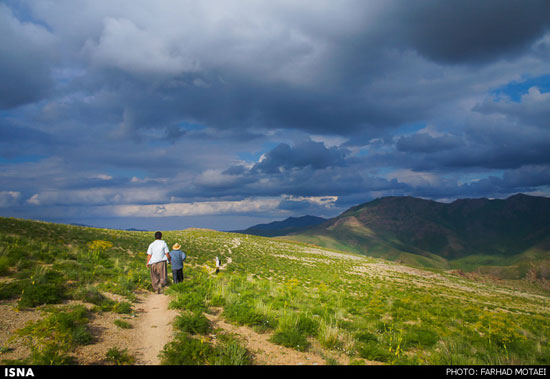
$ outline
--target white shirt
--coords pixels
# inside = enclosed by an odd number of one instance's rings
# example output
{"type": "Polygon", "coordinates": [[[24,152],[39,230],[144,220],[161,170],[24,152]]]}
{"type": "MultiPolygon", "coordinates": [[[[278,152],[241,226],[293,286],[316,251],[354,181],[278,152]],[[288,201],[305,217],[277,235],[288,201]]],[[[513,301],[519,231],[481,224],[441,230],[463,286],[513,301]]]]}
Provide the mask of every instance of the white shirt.
{"type": "Polygon", "coordinates": [[[148,248],[147,254],[152,256],[150,260],[149,259],[149,264],[153,264],[162,261],[166,261],[168,260],[166,256],[169,252],[168,246],[164,240],[156,240],[150,244],[148,248]]]}

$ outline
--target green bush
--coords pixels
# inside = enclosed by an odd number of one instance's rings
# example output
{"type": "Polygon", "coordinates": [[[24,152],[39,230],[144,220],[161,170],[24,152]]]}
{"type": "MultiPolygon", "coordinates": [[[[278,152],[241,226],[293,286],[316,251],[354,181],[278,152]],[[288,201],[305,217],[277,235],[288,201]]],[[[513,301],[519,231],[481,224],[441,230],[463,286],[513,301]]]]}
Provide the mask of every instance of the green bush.
{"type": "Polygon", "coordinates": [[[64,293],[64,288],[61,287],[53,283],[38,283],[32,284],[26,286],[22,292],[21,297],[18,303],[18,307],[34,307],[45,304],[56,304],[61,303],[64,293]]]}
{"type": "Polygon", "coordinates": [[[284,329],[276,332],[269,340],[273,343],[288,347],[301,351],[305,351],[309,348],[310,344],[307,339],[305,335],[296,329],[284,329]]]}
{"type": "Polygon", "coordinates": [[[129,323],[123,320],[119,319],[118,319],[114,321],[114,324],[119,327],[123,329],[131,329],[132,327],[133,326],[129,323]]]}
{"type": "Polygon", "coordinates": [[[20,296],[23,290],[27,285],[27,283],[31,281],[27,280],[23,280],[15,281],[4,283],[0,283],[0,300],[12,299],[20,296]]]}
{"type": "Polygon", "coordinates": [[[129,314],[133,312],[132,306],[130,303],[123,301],[121,302],[115,302],[112,308],[112,311],[116,313],[123,314],[129,314]]]}
{"type": "Polygon", "coordinates": [[[8,274],[10,266],[11,266],[9,257],[4,256],[0,256],[0,276],[2,276],[8,274]]]}
{"type": "Polygon", "coordinates": [[[355,335],[355,339],[359,342],[361,342],[367,344],[374,343],[378,343],[378,337],[374,334],[364,331],[366,332],[359,332],[359,333],[355,335]]]}
{"type": "Polygon", "coordinates": [[[239,341],[231,336],[225,335],[219,335],[219,340],[213,353],[213,357],[209,359],[213,365],[249,365],[253,362],[251,356],[247,349],[240,344],[239,341]]]}
{"type": "Polygon", "coordinates": [[[356,351],[360,357],[368,360],[382,362],[389,362],[392,358],[392,354],[386,349],[383,346],[376,343],[358,343],[356,346],[356,351]]]}
{"type": "Polygon", "coordinates": [[[180,334],[176,339],[166,345],[160,354],[161,362],[167,365],[202,365],[206,364],[213,350],[209,344],[198,339],[193,338],[186,334],[180,334]]]}
{"type": "Polygon", "coordinates": [[[88,285],[88,286],[81,287],[77,289],[73,296],[74,299],[84,301],[96,305],[104,305],[109,301],[101,292],[97,287],[92,286],[88,285]]]}
{"type": "Polygon", "coordinates": [[[133,356],[129,355],[127,349],[120,350],[119,348],[115,347],[110,349],[106,354],[106,359],[107,361],[117,365],[132,365],[135,363],[135,359],[133,356]]]}
{"type": "Polygon", "coordinates": [[[184,313],[176,317],[174,324],[178,330],[192,334],[199,334],[204,335],[208,333],[211,329],[210,321],[200,312],[196,312],[191,314],[184,313]]]}
{"type": "Polygon", "coordinates": [[[416,347],[420,347],[424,348],[433,346],[438,342],[439,338],[438,334],[435,331],[426,329],[419,328],[415,328],[409,331],[408,331],[403,340],[403,348],[416,347]]]}
{"type": "Polygon", "coordinates": [[[296,327],[300,332],[305,334],[309,336],[314,336],[318,333],[319,323],[304,314],[300,313],[297,320],[296,327]]]}
{"type": "Polygon", "coordinates": [[[31,354],[28,364],[37,365],[74,365],[78,363],[75,358],[67,354],[66,352],[59,350],[58,346],[54,345],[50,345],[43,349],[39,350],[34,349],[31,354]]]}

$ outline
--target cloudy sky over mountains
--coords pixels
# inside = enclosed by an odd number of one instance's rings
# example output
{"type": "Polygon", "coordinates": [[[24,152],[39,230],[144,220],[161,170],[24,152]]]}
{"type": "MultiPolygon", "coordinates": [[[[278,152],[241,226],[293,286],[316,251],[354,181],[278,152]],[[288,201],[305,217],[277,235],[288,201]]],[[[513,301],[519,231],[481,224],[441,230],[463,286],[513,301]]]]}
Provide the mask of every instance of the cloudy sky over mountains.
{"type": "Polygon", "coordinates": [[[307,214],[331,217],[358,203],[388,195],[408,195],[444,201],[468,197],[502,198],[520,192],[550,197],[550,2],[493,0],[480,1],[330,0],[300,1],[281,0],[123,1],[89,0],[3,0],[0,9],[0,215],[121,228],[176,229],[193,226],[232,230],[271,220],[307,214]]]}

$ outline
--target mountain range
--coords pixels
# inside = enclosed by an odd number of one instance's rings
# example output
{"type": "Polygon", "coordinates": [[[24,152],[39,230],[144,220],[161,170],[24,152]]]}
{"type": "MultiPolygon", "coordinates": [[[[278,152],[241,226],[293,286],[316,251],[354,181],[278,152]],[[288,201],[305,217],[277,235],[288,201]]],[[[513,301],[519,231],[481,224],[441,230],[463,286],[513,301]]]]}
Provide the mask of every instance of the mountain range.
{"type": "MultiPolygon", "coordinates": [[[[271,236],[278,235],[285,238],[341,250],[427,267],[451,267],[470,268],[486,266],[514,267],[512,276],[524,275],[534,261],[550,265],[550,198],[518,194],[505,199],[460,199],[450,203],[444,203],[412,197],[385,197],[352,207],[338,216],[315,225],[303,227],[298,230],[286,229],[270,230],[271,236]]],[[[249,229],[262,232],[258,225],[249,229]]],[[[271,227],[284,225],[271,223],[271,227]]]]}
{"type": "Polygon", "coordinates": [[[276,221],[265,224],[259,224],[246,229],[233,232],[261,236],[270,237],[281,236],[299,232],[306,229],[320,224],[327,221],[327,219],[320,217],[307,215],[300,217],[290,217],[281,221],[276,221]]]}

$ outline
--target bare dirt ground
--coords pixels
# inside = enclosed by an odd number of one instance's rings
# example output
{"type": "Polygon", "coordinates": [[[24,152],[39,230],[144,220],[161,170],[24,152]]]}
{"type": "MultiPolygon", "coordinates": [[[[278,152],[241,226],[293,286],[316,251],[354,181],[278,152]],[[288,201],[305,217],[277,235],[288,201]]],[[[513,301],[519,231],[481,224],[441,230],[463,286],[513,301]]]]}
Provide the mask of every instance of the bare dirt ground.
{"type": "Polygon", "coordinates": [[[139,298],[141,301],[137,308],[139,316],[134,329],[134,345],[132,348],[137,359],[137,364],[152,365],[156,365],[161,364],[159,354],[167,343],[171,341],[174,331],[172,323],[179,312],[168,308],[170,299],[167,295],[161,294],[148,294],[139,298]]]}
{"type": "Polygon", "coordinates": [[[41,313],[34,311],[17,311],[15,308],[15,303],[3,301],[0,305],[0,347],[7,350],[0,355],[0,360],[12,360],[28,355],[28,350],[22,340],[10,339],[12,336],[15,330],[22,328],[28,322],[39,320],[41,317],[41,313]]]}

